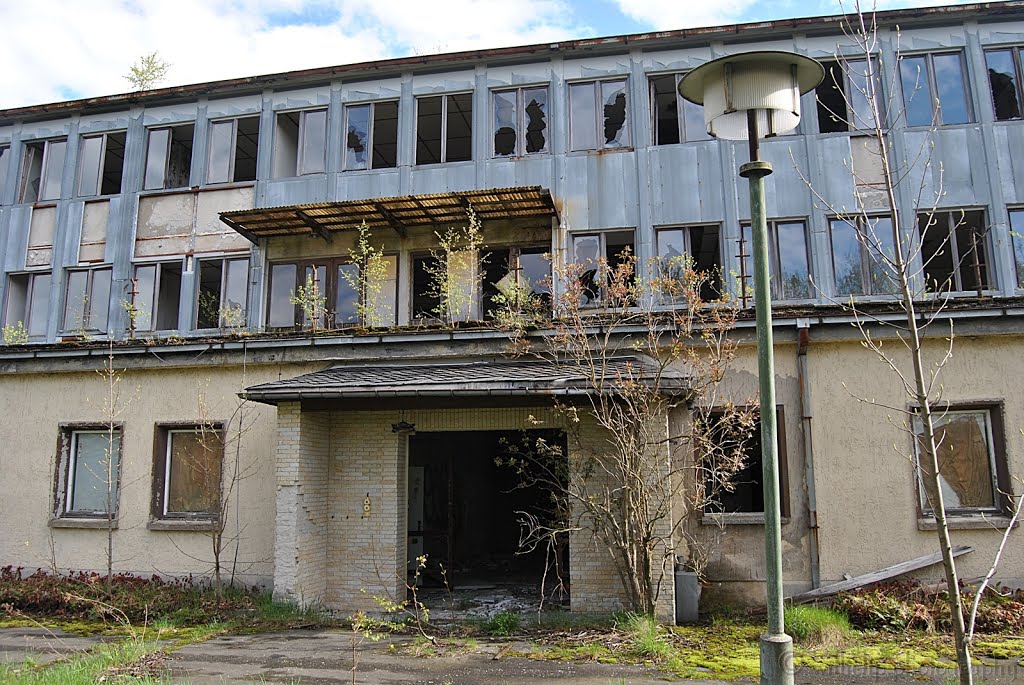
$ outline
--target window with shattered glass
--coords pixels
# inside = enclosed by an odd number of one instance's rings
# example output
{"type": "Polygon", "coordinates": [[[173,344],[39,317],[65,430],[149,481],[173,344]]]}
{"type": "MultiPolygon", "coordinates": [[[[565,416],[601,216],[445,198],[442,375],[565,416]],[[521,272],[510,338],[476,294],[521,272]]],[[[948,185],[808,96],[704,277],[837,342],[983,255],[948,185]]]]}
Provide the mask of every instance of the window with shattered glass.
{"type": "Polygon", "coordinates": [[[380,102],[346,106],[343,139],[344,151],[343,164],[344,170],[359,170],[397,167],[398,115],[398,102],[393,101],[380,102]]]}
{"type": "Polygon", "coordinates": [[[613,149],[627,147],[631,145],[628,117],[627,83],[625,79],[614,80],[572,83],[569,87],[570,121],[570,150],[613,149]]]}
{"type": "Polygon", "coordinates": [[[495,91],[492,94],[492,120],[493,154],[497,157],[514,157],[548,152],[548,88],[544,86],[495,91]]]}
{"type": "Polygon", "coordinates": [[[985,52],[986,64],[995,118],[999,121],[1018,119],[1022,118],[1022,106],[1024,102],[1022,87],[1022,75],[1024,75],[1024,54],[1019,47],[1008,47],[1003,49],[989,50],[985,52]]]}
{"type": "MultiPolygon", "coordinates": [[[[939,483],[945,509],[950,512],[999,512],[1003,507],[1007,490],[1005,459],[998,448],[1001,438],[1001,417],[996,407],[962,408],[958,407],[946,411],[936,410],[933,418],[939,465],[939,483]]],[[[934,511],[934,503],[930,500],[923,478],[918,477],[921,510],[926,513],[934,511]]],[[[923,433],[923,423],[915,418],[915,434],[919,439],[923,433]]],[[[924,451],[919,440],[915,440],[917,460],[924,458],[924,451]]]]}

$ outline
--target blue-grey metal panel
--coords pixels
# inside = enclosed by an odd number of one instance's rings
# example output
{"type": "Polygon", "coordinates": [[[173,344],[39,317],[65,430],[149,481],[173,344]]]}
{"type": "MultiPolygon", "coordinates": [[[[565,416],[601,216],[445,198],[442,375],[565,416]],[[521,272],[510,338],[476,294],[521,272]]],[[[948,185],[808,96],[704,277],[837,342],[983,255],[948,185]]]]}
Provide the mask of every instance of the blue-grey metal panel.
{"type": "Polygon", "coordinates": [[[410,179],[410,194],[427,194],[461,190],[469,190],[474,189],[476,180],[475,168],[472,162],[423,166],[412,168],[410,179]]]}
{"type": "Polygon", "coordinates": [[[657,225],[708,222],[721,223],[725,217],[723,186],[723,173],[717,141],[706,141],[654,147],[650,149],[650,183],[652,190],[652,224],[657,225]]]}
{"type": "Polygon", "coordinates": [[[392,197],[401,195],[400,174],[397,169],[366,172],[343,172],[337,175],[333,200],[341,201],[381,197],[392,197]]]}
{"type": "Polygon", "coordinates": [[[985,162],[980,131],[974,126],[959,126],[928,131],[908,131],[905,137],[908,159],[920,158],[910,173],[906,182],[912,194],[916,194],[918,188],[923,186],[922,204],[930,204],[934,197],[939,197],[938,205],[944,207],[955,207],[988,204],[989,195],[985,188],[984,167],[985,162]]]}
{"type": "Polygon", "coordinates": [[[81,239],[82,224],[84,217],[84,201],[77,200],[67,203],[64,215],[64,225],[54,238],[54,248],[59,239],[64,247],[61,251],[62,258],[60,263],[53,262],[54,266],[74,266],[78,264],[81,239]]]}
{"type": "Polygon", "coordinates": [[[482,188],[516,187],[531,185],[537,185],[547,188],[551,188],[554,181],[554,155],[546,154],[540,154],[515,159],[497,158],[488,160],[485,167],[482,188]]]}
{"type": "Polygon", "coordinates": [[[1007,203],[1024,203],[1024,125],[1017,122],[1010,124],[1002,124],[993,126],[996,143],[995,157],[998,164],[999,177],[1004,197],[1007,203]]]}
{"type": "Polygon", "coordinates": [[[325,202],[329,200],[327,189],[327,179],[326,174],[312,174],[307,176],[270,180],[266,182],[266,192],[262,206],[268,207],[325,202]]]}
{"type": "Polygon", "coordinates": [[[813,210],[811,199],[812,193],[800,175],[807,176],[808,168],[805,145],[801,136],[792,135],[766,140],[761,143],[761,157],[773,165],[773,173],[766,178],[765,191],[768,217],[807,217],[813,210]]]}
{"type": "Polygon", "coordinates": [[[637,205],[637,172],[634,152],[624,152],[571,154],[566,156],[565,194],[563,208],[563,224],[572,229],[595,229],[619,227],[636,227],[640,221],[637,205]]]}
{"type": "Polygon", "coordinates": [[[833,134],[819,137],[816,145],[821,161],[820,175],[814,177],[814,184],[829,206],[822,208],[828,213],[836,213],[844,211],[855,211],[857,207],[854,179],[851,173],[852,165],[852,154],[851,145],[860,139],[844,134],[833,134]]]}
{"type": "Polygon", "coordinates": [[[3,257],[4,272],[24,270],[26,264],[27,252],[32,210],[31,206],[22,205],[7,208],[6,242],[3,257]]]}

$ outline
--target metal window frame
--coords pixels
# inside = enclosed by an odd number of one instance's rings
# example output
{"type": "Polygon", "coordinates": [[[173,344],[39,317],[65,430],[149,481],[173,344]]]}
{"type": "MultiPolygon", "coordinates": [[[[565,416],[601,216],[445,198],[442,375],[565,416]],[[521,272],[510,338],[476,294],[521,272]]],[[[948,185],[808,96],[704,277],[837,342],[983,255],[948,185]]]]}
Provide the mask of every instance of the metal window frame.
{"type": "Polygon", "coordinates": [[[207,147],[206,174],[205,180],[207,185],[213,185],[228,184],[234,181],[235,168],[237,153],[238,117],[212,120],[209,123],[209,130],[207,147]],[[227,178],[223,180],[213,181],[210,178],[212,163],[214,127],[231,123],[230,139],[232,152],[229,156],[227,178]]]}
{"type": "MultiPolygon", "coordinates": [[[[1016,286],[1018,290],[1024,289],[1024,280],[1020,276],[1021,270],[1018,265],[1024,265],[1024,249],[1019,255],[1017,252],[1017,243],[1020,241],[1014,240],[1014,235],[1010,235],[1010,248],[1014,258],[1014,269],[1016,286]]],[[[1024,206],[1011,206],[1007,207],[1008,213],[1008,219],[1010,219],[1010,227],[1011,233],[1013,228],[1012,215],[1020,215],[1022,220],[1021,223],[1024,224],[1024,206]]],[[[1024,242],[1024,235],[1020,238],[1024,242]]],[[[1021,54],[1024,55],[1024,50],[1021,54]]]]}
{"type": "Polygon", "coordinates": [[[194,145],[196,121],[184,121],[175,123],[150,127],[146,128],[146,149],[143,158],[142,181],[142,193],[189,188],[191,178],[191,169],[188,175],[185,186],[169,186],[169,167],[171,159],[171,151],[174,141],[174,129],[189,126],[193,127],[192,140],[192,148],[190,148],[190,160],[194,145]],[[168,131],[167,139],[163,152],[164,183],[158,188],[146,188],[146,173],[152,142],[151,133],[155,131],[168,131]]]}
{"type": "MultiPolygon", "coordinates": [[[[10,282],[12,278],[24,276],[28,278],[28,283],[25,293],[25,316],[21,322],[26,331],[30,331],[32,325],[31,321],[32,315],[31,305],[36,278],[43,275],[51,277],[51,288],[52,286],[52,271],[42,270],[34,271],[23,271],[7,273],[7,287],[4,295],[3,312],[3,321],[4,325],[8,325],[8,314],[10,306],[11,296],[11,291],[10,282]]],[[[38,339],[43,336],[31,336],[38,339]]],[[[43,318],[48,318],[48,314],[43,318]]]]}
{"type": "MultiPolygon", "coordinates": [[[[180,324],[172,329],[160,329],[156,325],[159,314],[159,295],[165,266],[176,265],[181,268],[182,276],[185,272],[186,266],[184,257],[176,260],[166,260],[152,259],[133,262],[133,268],[132,272],[133,278],[138,278],[138,268],[156,267],[153,289],[153,301],[151,305],[151,328],[137,330],[149,332],[151,331],[176,330],[180,329],[180,324]]],[[[179,309],[180,311],[181,294],[179,292],[179,309]]],[[[132,289],[134,292],[134,283],[132,289]]]]}
{"type": "MultiPolygon", "coordinates": [[[[68,290],[71,276],[76,273],[87,273],[85,293],[86,307],[83,316],[84,320],[81,324],[81,330],[89,332],[104,332],[92,326],[94,316],[93,312],[94,300],[92,296],[94,285],[95,274],[105,271],[110,272],[110,294],[114,293],[113,265],[109,264],[104,264],[79,268],[70,268],[66,269],[63,286],[64,300],[60,324],[60,331],[69,332],[80,329],[72,329],[65,326],[69,301],[69,294],[68,290]]],[[[110,322],[110,307],[109,300],[103,304],[107,307],[108,327],[110,322]]]]}
{"type": "MultiPolygon", "coordinates": [[[[413,160],[415,166],[430,166],[438,164],[448,163],[447,154],[448,140],[447,131],[448,115],[450,98],[459,95],[472,95],[473,91],[462,90],[448,93],[422,95],[415,98],[415,106],[414,141],[418,141],[420,126],[420,102],[426,99],[435,98],[441,98],[442,105],[441,112],[440,132],[441,152],[439,161],[421,163],[416,160],[416,154],[414,149],[413,160]]],[[[471,162],[473,157],[472,152],[473,143],[471,134],[471,162]]],[[[347,129],[347,112],[346,114],[346,131],[347,129]]],[[[371,112],[371,123],[372,121],[372,110],[371,112]]]]}
{"type": "MultiPolygon", "coordinates": [[[[108,142],[110,134],[123,133],[127,136],[127,130],[111,130],[96,134],[82,135],[79,140],[79,145],[77,167],[77,180],[75,187],[75,197],[98,197],[105,196],[102,192],[103,182],[103,173],[108,152],[108,142]],[[100,139],[101,143],[100,154],[97,161],[96,178],[96,186],[92,192],[84,192],[82,188],[84,161],[82,153],[83,146],[87,140],[100,139]]],[[[123,166],[126,160],[122,159],[122,190],[123,188],[123,166]]],[[[119,193],[106,194],[109,196],[121,194],[119,193]]],[[[165,164],[169,157],[169,153],[165,158],[165,164]]],[[[169,135],[168,142],[169,147],[171,138],[169,135]]]]}
{"type": "MultiPolygon", "coordinates": [[[[61,177],[60,189],[56,198],[42,198],[42,192],[46,185],[51,171],[50,166],[51,145],[62,142],[66,145],[68,141],[67,135],[53,138],[27,140],[23,141],[25,151],[36,150],[38,145],[42,144],[42,154],[40,165],[39,187],[35,198],[31,201],[33,204],[52,203],[60,199],[63,189],[63,181],[61,177]]],[[[21,179],[19,185],[18,198],[21,203],[30,202],[24,197],[28,184],[28,171],[34,155],[26,154],[22,158],[21,171],[21,179]]],[[[63,175],[63,168],[58,172],[63,175]]],[[[67,153],[65,147],[65,162],[67,153]]]]}
{"type": "MultiPolygon", "coordinates": [[[[185,512],[169,511],[169,506],[173,445],[173,435],[178,434],[201,434],[205,432],[211,432],[220,436],[224,430],[222,424],[197,424],[191,427],[175,425],[161,426],[157,428],[164,433],[165,450],[163,456],[164,467],[163,474],[163,495],[160,510],[160,518],[172,520],[214,520],[219,517],[221,511],[185,512]]],[[[218,500],[223,492],[224,449],[222,449],[220,462],[221,474],[218,483],[218,500]]]]}
{"type": "MultiPolygon", "coordinates": [[[[767,219],[769,270],[771,288],[771,300],[781,302],[800,302],[809,301],[814,299],[812,282],[814,277],[813,264],[811,252],[810,227],[807,217],[781,218],[767,219]],[[804,239],[804,255],[809,280],[808,287],[811,291],[811,295],[806,298],[786,298],[782,290],[781,267],[781,256],[778,237],[778,225],[783,224],[792,224],[799,223],[803,225],[804,239]]],[[[746,241],[752,248],[753,236],[750,220],[740,221],[740,237],[742,238],[744,229],[750,232],[750,240],[746,241]]],[[[752,251],[746,256],[753,260],[753,255],[752,251]]],[[[753,280],[753,272],[746,276],[753,280]]],[[[746,284],[741,284],[742,289],[746,284]]]]}
{"type": "MultiPolygon", "coordinates": [[[[582,152],[594,150],[615,149],[630,149],[634,148],[632,133],[630,129],[631,119],[629,89],[628,91],[629,75],[623,75],[596,79],[586,79],[566,82],[568,105],[568,111],[569,145],[568,152],[582,152]],[[622,82],[626,96],[626,109],[623,127],[629,139],[628,144],[612,147],[607,147],[602,135],[603,125],[603,101],[600,94],[600,87],[605,83],[622,82]],[[572,137],[574,125],[572,114],[572,86],[592,85],[591,93],[594,99],[595,126],[596,136],[596,147],[572,148],[572,137]]],[[[677,114],[677,125],[679,125],[678,119],[681,115],[681,109],[677,114]]]]}
{"type": "Polygon", "coordinates": [[[278,112],[277,114],[284,114],[297,113],[299,117],[297,138],[296,161],[295,177],[299,177],[317,174],[325,173],[326,169],[329,127],[329,111],[327,107],[320,107],[287,112],[278,112]],[[305,171],[305,141],[307,125],[306,121],[309,114],[323,112],[325,116],[324,134],[325,133],[324,145],[321,151],[323,158],[323,171],[305,171]]]}
{"type": "MultiPolygon", "coordinates": [[[[199,302],[202,291],[201,282],[202,266],[203,262],[220,262],[220,281],[218,299],[218,328],[223,327],[223,318],[220,312],[224,307],[224,300],[226,291],[228,270],[225,265],[231,261],[247,261],[249,265],[246,270],[247,274],[246,283],[246,300],[244,310],[245,321],[248,322],[250,300],[249,291],[252,262],[251,256],[247,254],[243,256],[239,255],[213,255],[195,256],[195,266],[193,267],[195,275],[195,295],[193,299],[193,310],[192,317],[193,330],[215,330],[211,328],[199,328],[199,302]]],[[[245,328],[246,323],[237,328],[245,328]]]]}
{"type": "MultiPolygon", "coordinates": [[[[976,122],[976,115],[970,89],[970,82],[963,47],[954,49],[915,53],[901,54],[900,58],[923,58],[925,65],[925,78],[929,91],[929,104],[932,114],[932,121],[926,124],[911,124],[908,120],[906,123],[909,128],[921,128],[931,126],[940,126],[968,125],[976,122]],[[961,124],[946,124],[943,120],[937,80],[935,75],[934,56],[957,55],[961,73],[961,79],[967,121],[961,124]]],[[[904,89],[903,96],[903,108],[905,113],[907,106],[907,95],[904,89]]],[[[901,89],[903,89],[902,76],[901,77],[901,89]]]]}
{"type": "MultiPolygon", "coordinates": [[[[121,452],[123,444],[123,430],[119,423],[110,428],[63,428],[68,435],[65,475],[64,483],[65,489],[61,502],[62,506],[61,516],[74,517],[100,517],[105,518],[117,516],[120,491],[121,452]],[[112,473],[116,487],[117,496],[113,498],[111,511],[97,510],[79,510],[73,508],[73,500],[75,485],[78,479],[77,469],[79,436],[83,434],[96,434],[106,436],[111,435],[111,442],[116,440],[118,447],[118,454],[117,467],[112,473]]],[[[110,481],[107,485],[109,491],[110,481]]]]}
{"type": "MultiPolygon", "coordinates": [[[[938,218],[943,216],[946,233],[944,238],[945,248],[950,250],[953,267],[951,277],[952,287],[948,290],[930,290],[930,286],[926,283],[926,290],[936,295],[944,293],[953,294],[976,293],[977,290],[964,290],[961,270],[966,265],[962,263],[961,249],[956,236],[957,225],[953,220],[954,215],[959,213],[965,216],[971,212],[980,212],[983,226],[987,224],[988,215],[985,207],[958,207],[960,208],[939,209],[916,213],[917,224],[916,239],[922,242],[923,238],[920,227],[920,216],[929,216],[937,222],[926,229],[933,230],[939,226],[938,218]]],[[[978,245],[983,251],[986,281],[981,291],[991,291],[995,286],[993,257],[989,230],[978,235],[978,245]]],[[[924,261],[923,253],[920,258],[924,261]]]]}
{"type": "Polygon", "coordinates": [[[827,217],[828,227],[830,259],[833,293],[835,293],[836,283],[836,268],[833,232],[833,222],[840,222],[852,226],[857,235],[858,249],[862,287],[863,293],[843,293],[842,296],[865,297],[894,297],[893,293],[879,293],[873,292],[870,266],[873,259],[865,242],[867,238],[865,221],[869,221],[888,218],[892,223],[892,214],[882,213],[859,214],[850,218],[845,218],[839,215],[827,217]]]}
{"type": "Polygon", "coordinates": [[[995,111],[994,94],[991,88],[991,82],[989,82],[989,100],[993,108],[993,122],[1008,121],[1019,121],[1024,119],[1024,47],[1016,45],[1008,45],[1006,46],[987,46],[983,51],[986,62],[986,69],[988,68],[987,55],[992,52],[1009,51],[1015,72],[1015,87],[1019,111],[1018,116],[1010,119],[999,119],[995,117],[995,111]]]}
{"type": "MultiPolygon", "coordinates": [[[[511,87],[504,87],[489,89],[490,124],[489,122],[491,158],[496,159],[516,158],[551,153],[550,135],[545,135],[544,148],[535,152],[526,152],[527,116],[525,110],[525,92],[532,90],[546,90],[545,107],[549,107],[551,100],[551,92],[550,83],[535,84],[511,87]],[[494,152],[495,118],[495,95],[505,93],[516,93],[516,146],[514,152],[509,155],[499,155],[494,152]]],[[[546,117],[551,112],[545,111],[546,117]]]]}

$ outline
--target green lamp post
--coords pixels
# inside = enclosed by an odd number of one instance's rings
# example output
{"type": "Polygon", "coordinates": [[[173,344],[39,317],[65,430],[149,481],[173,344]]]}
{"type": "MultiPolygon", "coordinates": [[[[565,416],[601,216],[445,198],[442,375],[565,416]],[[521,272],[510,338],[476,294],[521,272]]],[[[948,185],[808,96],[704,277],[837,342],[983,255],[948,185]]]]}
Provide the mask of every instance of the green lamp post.
{"type": "Polygon", "coordinates": [[[765,555],[768,632],[760,638],[760,668],[762,685],[792,685],[794,678],[792,663],[792,639],[784,631],[777,436],[772,322],[768,259],[767,221],[765,206],[764,177],[772,173],[772,165],[759,157],[759,138],[773,136],[793,129],[799,124],[801,95],[815,88],[824,76],[823,67],[814,59],[787,52],[768,51],[736,54],[711,61],[691,71],[679,83],[680,96],[703,107],[707,131],[711,136],[731,140],[748,140],[751,160],[739,168],[739,175],[748,179],[753,242],[755,305],[757,338],[765,526],[765,555]]]}

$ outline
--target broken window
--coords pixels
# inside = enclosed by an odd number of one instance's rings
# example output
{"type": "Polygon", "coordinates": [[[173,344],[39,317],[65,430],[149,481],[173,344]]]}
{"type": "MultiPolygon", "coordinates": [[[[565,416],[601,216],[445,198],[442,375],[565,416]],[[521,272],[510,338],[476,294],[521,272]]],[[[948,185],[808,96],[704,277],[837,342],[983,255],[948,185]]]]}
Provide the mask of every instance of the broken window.
{"type": "Polygon", "coordinates": [[[417,98],[416,165],[464,161],[469,161],[472,157],[472,93],[450,95],[417,98]]]}
{"type": "Polygon", "coordinates": [[[117,425],[92,424],[87,426],[63,426],[60,433],[58,463],[57,504],[55,514],[63,517],[105,518],[116,515],[118,504],[120,458],[122,435],[121,427],[117,425]]]}
{"type": "Polygon", "coordinates": [[[249,262],[248,258],[208,258],[199,260],[199,283],[196,307],[196,328],[201,329],[246,327],[247,321],[248,287],[248,274],[249,262]]]}
{"type": "MultiPolygon", "coordinates": [[[[769,220],[767,224],[769,244],[769,272],[771,295],[773,300],[807,299],[812,297],[810,282],[809,256],[805,221],[769,220]]],[[[739,242],[742,270],[739,276],[741,290],[745,296],[753,293],[754,282],[753,247],[750,224],[744,222],[741,226],[741,238],[739,242]]]]}
{"type": "Polygon", "coordinates": [[[61,196],[62,176],[67,142],[65,138],[56,140],[31,142],[25,144],[25,156],[23,161],[20,202],[31,202],[55,200],[61,196]]]}
{"type": "Polygon", "coordinates": [[[156,190],[189,187],[193,145],[194,123],[150,129],[148,133],[144,185],[144,190],[156,190]]]}
{"type": "Polygon", "coordinates": [[[953,52],[900,57],[900,74],[903,92],[904,112],[908,126],[950,125],[967,123],[973,120],[968,99],[962,53],[953,52]]]}
{"type": "Polygon", "coordinates": [[[182,262],[176,261],[167,263],[141,264],[136,266],[133,293],[134,329],[138,331],[177,330],[181,290],[182,262]]]}
{"type": "Polygon", "coordinates": [[[276,127],[273,152],[273,178],[284,178],[324,172],[326,165],[327,109],[318,109],[278,113],[276,119],[276,127]]]}
{"type": "Polygon", "coordinates": [[[485,319],[493,318],[500,305],[494,300],[500,293],[510,304],[518,297],[532,298],[537,297],[550,304],[551,264],[548,254],[550,248],[546,246],[531,246],[490,250],[483,258],[481,268],[483,276],[482,291],[483,315],[485,319]]]}
{"type": "Polygon", "coordinates": [[[631,145],[627,115],[627,101],[626,80],[599,81],[569,84],[570,124],[570,150],[586,150],[627,147],[631,145]]]}
{"type": "Polygon", "coordinates": [[[580,306],[598,305],[604,296],[604,287],[610,275],[628,259],[635,256],[634,233],[631,229],[627,231],[610,231],[587,234],[577,234],[572,236],[572,253],[573,263],[579,265],[578,277],[581,289],[580,306]]]}
{"type": "Polygon", "coordinates": [[[680,280],[683,269],[690,268],[701,274],[700,298],[706,301],[716,300],[720,297],[721,287],[721,261],[719,241],[720,231],[719,226],[709,225],[660,229],[657,233],[657,240],[659,277],[668,281],[664,284],[663,293],[667,301],[676,301],[671,282],[680,280]]]}
{"type": "Polygon", "coordinates": [[[13,274],[8,277],[4,325],[16,330],[19,325],[25,330],[30,339],[45,337],[47,330],[48,311],[51,277],[50,272],[30,273],[13,274]]]}
{"type": "Polygon", "coordinates": [[[669,74],[650,78],[650,89],[653,141],[653,145],[666,145],[692,141],[709,140],[704,120],[703,106],[691,102],[679,95],[678,84],[684,74],[669,74]]]}
{"type": "Polygon", "coordinates": [[[207,172],[207,180],[208,184],[252,181],[256,180],[256,165],[259,140],[259,116],[254,116],[210,122],[210,141],[207,172]]]}
{"type": "Polygon", "coordinates": [[[158,519],[201,520],[206,521],[215,520],[220,514],[222,473],[224,453],[224,428],[219,424],[175,425],[157,426],[154,461],[153,518],[158,519]]]}
{"type": "Polygon", "coordinates": [[[353,170],[392,168],[397,167],[398,113],[398,102],[391,101],[345,106],[344,148],[345,146],[344,169],[353,170]]]}
{"type": "Polygon", "coordinates": [[[1022,70],[1024,70],[1024,57],[1019,47],[985,51],[985,56],[995,117],[998,121],[1017,119],[1022,117],[1022,70]]]}
{"type": "Polygon", "coordinates": [[[990,287],[988,268],[989,260],[985,214],[983,210],[954,210],[950,211],[918,214],[918,225],[921,241],[921,252],[927,289],[931,291],[980,292],[990,287]]]}
{"type": "Polygon", "coordinates": [[[892,219],[888,216],[869,217],[859,216],[855,218],[834,218],[830,220],[830,231],[835,289],[836,295],[889,295],[898,293],[898,285],[895,272],[892,266],[895,260],[894,237],[892,219]]]}
{"type": "Polygon", "coordinates": [[[126,136],[125,132],[115,132],[83,137],[80,142],[79,161],[79,176],[77,194],[80,197],[120,194],[122,185],[126,136]]]}
{"type": "MultiPolygon", "coordinates": [[[[935,409],[933,420],[938,454],[940,486],[946,511],[953,513],[1001,513],[1007,506],[1010,490],[1005,456],[1002,452],[1002,418],[997,407],[985,406],[958,406],[944,411],[935,409]]],[[[933,505],[928,496],[923,479],[918,477],[920,510],[927,514],[933,513],[933,505]]],[[[918,461],[924,456],[920,442],[923,432],[923,425],[919,418],[914,418],[915,452],[918,461]]]]}
{"type": "MultiPolygon", "coordinates": [[[[710,418],[712,423],[707,432],[707,438],[714,446],[715,452],[727,455],[727,461],[731,461],[737,454],[742,455],[743,468],[733,475],[725,478],[729,484],[727,488],[722,485],[724,471],[707,462],[709,454],[701,455],[705,476],[707,493],[714,494],[715,501],[706,504],[705,513],[729,514],[764,513],[761,428],[758,416],[753,426],[741,425],[725,419],[725,413],[714,413],[710,418]]],[[[776,410],[777,432],[778,470],[780,494],[781,517],[789,517],[788,474],[783,409],[780,405],[776,410]]]]}
{"type": "Polygon", "coordinates": [[[548,90],[546,86],[497,91],[492,92],[492,103],[494,152],[494,156],[522,156],[528,154],[548,152],[547,129],[548,90]]]}
{"type": "MultiPolygon", "coordinates": [[[[819,133],[851,131],[863,131],[870,132],[874,130],[875,122],[868,94],[869,64],[866,59],[845,59],[841,61],[824,62],[825,74],[824,79],[816,88],[816,95],[819,133]]],[[[874,99],[884,122],[883,99],[876,89],[874,99]]],[[[870,66],[877,71],[879,65],[873,60],[870,66]]],[[[879,80],[876,76],[875,81],[877,90],[879,80]]]]}
{"type": "Polygon", "coordinates": [[[63,322],[63,331],[70,333],[107,333],[109,308],[111,293],[111,276],[112,272],[110,267],[68,271],[65,306],[63,322]]]}
{"type": "Polygon", "coordinates": [[[311,325],[310,315],[316,315],[318,328],[344,327],[351,325],[394,325],[397,320],[397,255],[382,255],[383,267],[378,274],[371,274],[369,283],[358,279],[361,266],[346,259],[322,260],[293,263],[276,263],[271,265],[268,289],[267,328],[288,328],[311,325]],[[298,299],[299,288],[309,289],[311,283],[316,293],[308,293],[309,302],[304,306],[298,299]]]}
{"type": "Polygon", "coordinates": [[[1009,212],[1011,238],[1013,249],[1018,289],[1024,288],[1024,209],[1014,209],[1009,212]]]}

